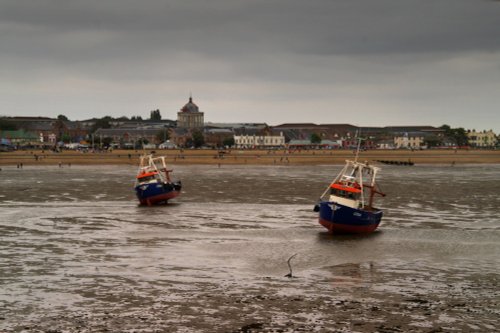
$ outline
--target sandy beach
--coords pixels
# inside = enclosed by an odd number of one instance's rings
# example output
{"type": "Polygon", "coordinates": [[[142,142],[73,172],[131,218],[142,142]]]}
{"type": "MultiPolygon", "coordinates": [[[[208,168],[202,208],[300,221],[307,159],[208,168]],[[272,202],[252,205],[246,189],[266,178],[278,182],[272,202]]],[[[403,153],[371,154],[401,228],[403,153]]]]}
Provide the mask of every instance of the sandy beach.
{"type": "MultiPolygon", "coordinates": [[[[353,158],[354,154],[352,150],[307,150],[297,151],[275,150],[227,150],[221,155],[215,150],[153,150],[158,155],[167,156],[168,163],[177,164],[220,164],[281,165],[285,164],[296,165],[341,164],[347,159],[353,158]]],[[[153,152],[149,150],[119,150],[99,152],[63,151],[58,153],[50,151],[35,150],[31,151],[0,152],[0,165],[17,165],[22,163],[23,166],[44,165],[96,165],[103,164],[107,165],[122,164],[136,165],[141,154],[153,152]]],[[[412,162],[418,164],[500,164],[500,150],[449,150],[422,150],[418,151],[404,150],[370,150],[361,152],[359,159],[373,163],[384,161],[412,162]]]]}
{"type": "MultiPolygon", "coordinates": [[[[215,150],[201,150],[153,150],[158,155],[167,156],[168,163],[177,164],[230,164],[281,165],[285,164],[296,165],[341,164],[347,159],[353,158],[354,154],[352,150],[303,150],[299,151],[275,150],[227,150],[221,155],[215,150]]],[[[111,152],[85,152],[65,150],[57,153],[51,151],[33,150],[31,151],[0,152],[0,165],[18,165],[22,163],[23,166],[44,165],[77,165],[122,164],[137,165],[139,155],[152,151],[130,150],[115,150],[111,152]]],[[[416,164],[495,164],[500,163],[500,150],[470,150],[421,150],[417,151],[405,150],[369,150],[360,153],[360,160],[375,163],[382,161],[412,162],[416,164]]]]}

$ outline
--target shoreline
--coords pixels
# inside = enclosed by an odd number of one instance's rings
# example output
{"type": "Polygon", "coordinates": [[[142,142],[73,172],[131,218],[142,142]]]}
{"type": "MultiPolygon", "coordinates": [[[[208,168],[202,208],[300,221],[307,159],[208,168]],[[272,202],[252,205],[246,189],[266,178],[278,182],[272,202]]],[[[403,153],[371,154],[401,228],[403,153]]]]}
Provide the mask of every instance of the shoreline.
{"type": "MultiPolygon", "coordinates": [[[[141,154],[153,152],[158,156],[166,156],[167,163],[172,164],[188,165],[192,164],[225,165],[324,165],[344,164],[345,160],[354,158],[354,152],[350,150],[303,150],[299,151],[273,150],[226,150],[224,154],[218,154],[218,150],[120,150],[97,152],[64,151],[57,153],[50,151],[34,150],[30,151],[0,152],[0,166],[16,166],[20,164],[24,166],[47,165],[138,165],[141,154]]],[[[437,150],[369,150],[360,152],[358,160],[378,164],[382,161],[407,162],[418,164],[500,164],[500,150],[477,150],[473,149],[461,150],[437,150]]]]}

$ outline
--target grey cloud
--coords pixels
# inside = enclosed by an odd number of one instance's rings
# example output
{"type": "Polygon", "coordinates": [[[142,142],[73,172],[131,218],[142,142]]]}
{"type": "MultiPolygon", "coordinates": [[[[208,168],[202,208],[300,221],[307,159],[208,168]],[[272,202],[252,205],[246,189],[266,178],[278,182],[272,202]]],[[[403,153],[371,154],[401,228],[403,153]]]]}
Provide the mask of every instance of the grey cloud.
{"type": "Polygon", "coordinates": [[[108,31],[128,37],[132,45],[141,41],[151,39],[150,47],[154,49],[167,47],[169,42],[173,48],[185,48],[199,53],[216,54],[223,51],[239,54],[254,50],[279,50],[312,54],[404,53],[415,52],[468,50],[473,49],[498,50],[500,46],[497,21],[500,14],[500,6],[494,3],[480,2],[470,0],[410,1],[387,0],[315,1],[241,1],[227,0],[205,1],[80,1],[18,1],[5,1],[0,4],[0,21],[6,23],[32,26],[50,33],[85,31],[97,34],[108,31]]]}
{"type": "MultiPolygon", "coordinates": [[[[74,101],[85,100],[84,108],[92,108],[91,97],[103,87],[117,86],[115,91],[95,102],[95,108],[112,109],[114,102],[124,95],[135,101],[134,107],[161,97],[162,93],[171,98],[181,91],[187,93],[194,87],[211,99],[227,98],[230,93],[241,113],[230,116],[243,119],[247,101],[255,101],[254,107],[270,107],[272,102],[291,108],[290,114],[300,119],[300,109],[292,110],[300,97],[305,101],[302,108],[314,102],[315,110],[324,110],[334,103],[339,107],[354,110],[369,106],[368,100],[380,103],[379,107],[413,109],[407,105],[417,105],[434,110],[456,96],[482,96],[483,108],[491,108],[499,100],[489,94],[488,87],[499,87],[500,5],[497,1],[455,0],[258,0],[248,1],[226,0],[195,1],[133,0],[15,0],[0,0],[0,92],[4,105],[29,108],[29,99],[18,102],[20,94],[13,87],[32,87],[24,93],[39,96],[38,105],[43,105],[44,96],[42,87],[47,81],[54,85],[70,78],[77,82],[95,82],[95,87],[89,84],[75,87],[70,96],[64,96],[67,105],[74,101]],[[156,89],[150,96],[144,97],[151,89],[156,89]]],[[[278,118],[282,115],[276,111],[272,116],[278,118]]],[[[223,107],[217,113],[229,112],[223,107]]]]}

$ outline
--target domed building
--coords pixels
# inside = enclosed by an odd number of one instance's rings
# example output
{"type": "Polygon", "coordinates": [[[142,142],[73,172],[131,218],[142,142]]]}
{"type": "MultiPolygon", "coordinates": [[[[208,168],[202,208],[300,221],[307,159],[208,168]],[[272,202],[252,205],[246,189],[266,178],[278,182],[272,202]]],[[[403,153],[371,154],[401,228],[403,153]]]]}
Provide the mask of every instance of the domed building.
{"type": "Polygon", "coordinates": [[[204,113],[199,111],[198,106],[192,101],[192,97],[190,96],[188,103],[183,106],[178,113],[177,122],[177,127],[182,128],[204,128],[204,113]]]}

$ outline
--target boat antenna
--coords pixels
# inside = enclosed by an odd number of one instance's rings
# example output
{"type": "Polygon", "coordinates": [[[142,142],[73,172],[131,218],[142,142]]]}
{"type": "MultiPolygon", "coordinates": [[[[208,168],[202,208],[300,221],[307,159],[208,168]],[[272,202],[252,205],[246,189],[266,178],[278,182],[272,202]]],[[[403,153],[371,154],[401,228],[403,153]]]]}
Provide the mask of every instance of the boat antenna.
{"type": "Polygon", "coordinates": [[[362,140],[360,135],[361,133],[361,128],[358,128],[360,129],[356,131],[357,143],[357,147],[356,151],[355,158],[354,162],[357,162],[359,154],[360,149],[361,141],[362,140]]]}

